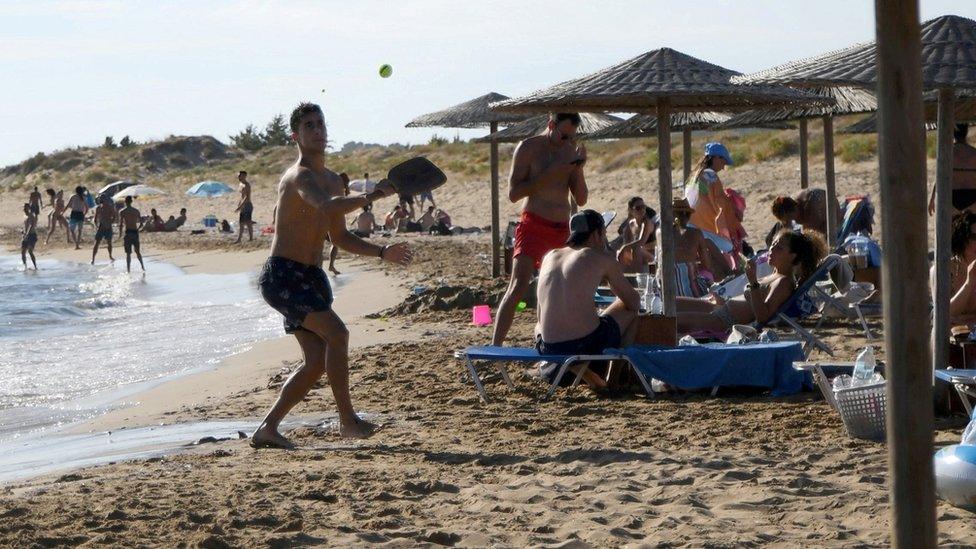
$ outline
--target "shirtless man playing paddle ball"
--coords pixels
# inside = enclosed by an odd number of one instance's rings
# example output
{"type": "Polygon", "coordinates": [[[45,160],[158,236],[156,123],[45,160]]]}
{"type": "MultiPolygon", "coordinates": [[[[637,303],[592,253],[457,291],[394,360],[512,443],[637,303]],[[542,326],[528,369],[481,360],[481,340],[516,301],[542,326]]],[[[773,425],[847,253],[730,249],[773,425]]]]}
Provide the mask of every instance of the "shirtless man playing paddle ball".
{"type": "Polygon", "coordinates": [[[527,291],[534,272],[539,269],[543,258],[549,251],[563,246],[570,234],[569,221],[571,211],[570,194],[578,206],[586,205],[588,191],[582,169],[586,160],[585,146],[576,144],[575,139],[580,120],[577,113],[559,113],[550,116],[547,132],[524,140],[515,148],[509,184],[509,199],[513,202],[525,199],[515,237],[513,256],[514,264],[509,286],[499,306],[492,342],[493,346],[502,345],[511,326],[516,307],[527,291]]]}
{"type": "Polygon", "coordinates": [[[328,280],[322,268],[324,242],[329,235],[332,243],[351,253],[378,258],[404,266],[411,260],[411,252],[404,243],[382,246],[369,244],[346,230],[345,215],[394,192],[393,186],[387,181],[380,182],[372,193],[347,198],[339,175],[325,167],[326,131],[323,114],[319,106],[303,102],[291,114],[292,137],[299,147],[299,160],[284,173],[278,187],[274,238],[271,254],[260,275],[259,285],[263,298],[285,317],[285,331],[295,335],[304,353],[304,363],[284,384],[279,397],[251,439],[252,446],[291,448],[293,444],[278,432],[279,423],[289,411],[302,400],[324,372],[327,376],[338,408],[340,436],[364,438],[375,432],[376,426],[357,417],[352,404],[348,384],[348,329],[331,308],[333,299],[328,280]]]}

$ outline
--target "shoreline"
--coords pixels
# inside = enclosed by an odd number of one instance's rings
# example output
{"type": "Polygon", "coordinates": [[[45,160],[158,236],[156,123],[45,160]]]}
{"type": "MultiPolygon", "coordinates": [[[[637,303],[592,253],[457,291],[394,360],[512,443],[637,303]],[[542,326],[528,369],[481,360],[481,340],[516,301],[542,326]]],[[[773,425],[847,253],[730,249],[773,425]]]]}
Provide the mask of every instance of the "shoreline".
{"type": "MultiPolygon", "coordinates": [[[[54,439],[101,432],[108,432],[164,425],[188,424],[223,419],[249,420],[253,418],[228,413],[198,414],[203,407],[231,396],[263,387],[276,372],[301,360],[300,348],[292,336],[284,336],[254,342],[246,351],[226,356],[213,367],[193,372],[168,376],[113,401],[113,408],[95,417],[64,426],[39,436],[54,439]]],[[[389,276],[380,269],[347,264],[339,280],[331,279],[336,287],[335,311],[343,318],[350,332],[350,349],[405,340],[418,335],[406,326],[401,329],[391,329],[385,321],[366,319],[365,315],[396,305],[407,295],[408,290],[390,283],[389,276]]],[[[144,259],[167,262],[178,267],[186,274],[223,274],[257,272],[268,255],[267,250],[240,251],[235,249],[198,251],[173,249],[163,249],[144,255],[144,259]]],[[[63,248],[49,251],[45,256],[61,261],[80,263],[90,256],[90,248],[78,250],[63,248]]],[[[16,482],[23,482],[49,474],[50,470],[19,478],[16,482]]],[[[66,472],[80,468],[69,466],[57,471],[66,472]]],[[[173,447],[174,451],[185,451],[184,447],[173,447]]],[[[125,261],[116,254],[116,262],[125,261]]],[[[95,264],[107,261],[105,256],[95,264]]]]}

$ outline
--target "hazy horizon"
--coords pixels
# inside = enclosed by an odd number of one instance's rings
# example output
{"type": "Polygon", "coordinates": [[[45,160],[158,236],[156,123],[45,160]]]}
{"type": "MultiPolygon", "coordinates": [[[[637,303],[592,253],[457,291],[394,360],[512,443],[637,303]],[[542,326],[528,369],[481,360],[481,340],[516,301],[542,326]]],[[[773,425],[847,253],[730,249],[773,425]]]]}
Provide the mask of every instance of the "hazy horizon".
{"type": "MultiPolygon", "coordinates": [[[[251,122],[260,129],[276,114],[286,114],[300,99],[321,103],[336,148],[349,141],[384,143],[426,143],[431,135],[471,137],[483,135],[486,130],[409,129],[402,126],[417,115],[451,106],[491,91],[517,96],[597,70],[664,45],[744,73],[875,38],[873,4],[829,0],[815,4],[763,0],[749,3],[716,1],[707,12],[660,1],[632,1],[603,5],[581,2],[494,2],[482,5],[433,0],[396,5],[376,1],[323,3],[252,1],[210,3],[205,9],[186,1],[161,4],[107,0],[53,0],[0,4],[0,27],[6,46],[0,53],[0,69],[14,85],[5,89],[5,108],[0,111],[0,165],[11,165],[39,152],[101,144],[106,135],[146,142],[172,135],[211,135],[224,142],[251,122]],[[386,62],[394,66],[391,78],[379,78],[378,68],[386,62]]],[[[921,20],[947,14],[976,18],[976,1],[921,0],[921,20]]]]}

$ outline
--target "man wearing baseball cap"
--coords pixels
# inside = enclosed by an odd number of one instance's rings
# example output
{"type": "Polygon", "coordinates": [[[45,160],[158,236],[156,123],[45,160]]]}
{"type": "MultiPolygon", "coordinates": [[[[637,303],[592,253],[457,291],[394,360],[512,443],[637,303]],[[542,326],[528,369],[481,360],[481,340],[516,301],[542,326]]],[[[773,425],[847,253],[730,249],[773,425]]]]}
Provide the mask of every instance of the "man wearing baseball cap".
{"type": "MultiPolygon", "coordinates": [[[[542,354],[599,354],[605,349],[626,346],[632,343],[637,325],[635,321],[639,310],[639,297],[637,292],[624,276],[623,268],[609,249],[603,217],[594,210],[587,209],[573,215],[570,221],[570,234],[565,247],[550,251],[543,259],[539,275],[537,292],[539,321],[536,327],[536,348],[542,354]],[[617,298],[602,314],[597,314],[593,298],[597,286],[606,279],[617,298]]],[[[590,388],[603,389],[606,385],[602,378],[591,369],[583,376],[590,388]]]]}

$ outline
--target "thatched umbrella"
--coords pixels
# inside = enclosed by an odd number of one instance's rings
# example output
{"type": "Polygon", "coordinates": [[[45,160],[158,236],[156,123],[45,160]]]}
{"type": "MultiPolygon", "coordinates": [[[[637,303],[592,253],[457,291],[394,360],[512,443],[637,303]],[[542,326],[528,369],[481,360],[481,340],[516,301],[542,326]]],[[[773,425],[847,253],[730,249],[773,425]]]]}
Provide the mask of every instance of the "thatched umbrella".
{"type": "Polygon", "coordinates": [[[867,43],[777,67],[740,79],[746,83],[784,83],[803,86],[877,86],[880,125],[879,154],[881,174],[883,238],[889,243],[883,268],[885,324],[889,332],[885,339],[888,373],[890,462],[893,473],[892,488],[896,545],[929,546],[935,542],[934,494],[932,488],[932,428],[930,339],[917,328],[917,322],[928,315],[926,243],[924,139],[921,88],[938,91],[938,144],[936,190],[936,277],[934,337],[936,366],[945,366],[945,343],[948,339],[948,235],[952,152],[951,133],[956,88],[976,88],[976,21],[956,16],[944,16],[927,21],[919,29],[917,0],[894,0],[876,3],[878,43],[867,43]]]}
{"type": "MultiPolygon", "coordinates": [[[[730,78],[740,73],[704,61],[669,48],[663,48],[649,52],[581,78],[565,82],[523,97],[494,104],[493,108],[508,112],[568,111],[575,112],[631,112],[656,114],[660,121],[657,128],[659,163],[659,199],[662,219],[673,219],[670,150],[670,117],[673,112],[698,111],[741,111],[766,106],[791,105],[824,100],[786,87],[761,85],[739,86],[730,83],[730,78]]],[[[673,226],[662,222],[662,256],[658,262],[662,274],[665,314],[674,316],[676,288],[673,226]]]]}
{"type": "MultiPolygon", "coordinates": [[[[550,119],[550,115],[541,115],[530,118],[488,135],[474,140],[476,142],[488,142],[493,140],[499,142],[517,142],[544,133],[547,128],[550,119]]],[[[598,113],[580,113],[581,123],[577,130],[577,135],[581,138],[589,138],[591,134],[613,126],[623,121],[621,117],[598,113]]]]}
{"type": "MultiPolygon", "coordinates": [[[[727,113],[711,112],[679,112],[671,115],[670,125],[672,131],[681,131],[683,144],[683,180],[687,181],[690,177],[692,156],[691,151],[691,135],[693,131],[712,129],[717,125],[728,120],[732,115],[727,113]]],[[[643,138],[656,136],[657,126],[657,116],[638,114],[613,126],[586,136],[590,140],[605,139],[643,138]]],[[[760,126],[771,129],[790,129],[794,127],[784,123],[773,123],[760,126]]]]}
{"type": "MultiPolygon", "coordinates": [[[[957,90],[956,100],[953,112],[953,120],[958,123],[964,122],[969,123],[976,122],[976,90],[957,90]]],[[[937,129],[938,97],[937,93],[928,92],[924,95],[925,107],[925,126],[927,132],[937,129]]],[[[855,134],[870,133],[878,133],[877,116],[873,113],[860,121],[841,129],[839,133],[855,134]]]]}
{"type": "MultiPolygon", "coordinates": [[[[683,180],[687,181],[690,175],[691,167],[691,131],[707,129],[720,122],[727,120],[731,116],[725,113],[709,112],[680,112],[671,115],[670,123],[672,131],[681,131],[683,138],[683,180]]],[[[587,139],[610,139],[656,137],[657,127],[657,116],[638,114],[613,126],[589,135],[587,139]]]]}
{"type": "MultiPolygon", "coordinates": [[[[498,132],[498,124],[508,124],[525,120],[525,115],[497,112],[488,108],[491,103],[508,99],[508,96],[492,92],[444,110],[420,116],[409,122],[405,127],[479,128],[487,126],[491,133],[498,132]]],[[[498,170],[498,151],[497,142],[492,141],[490,156],[491,182],[492,236],[492,277],[500,276],[500,248],[498,170]]]]}
{"type": "Polygon", "coordinates": [[[799,120],[800,178],[801,189],[806,189],[809,185],[807,123],[809,119],[822,119],[824,127],[825,184],[827,197],[827,233],[828,243],[832,244],[836,236],[836,210],[830,206],[837,203],[835,180],[833,140],[833,116],[871,112],[876,111],[877,103],[873,94],[868,90],[852,87],[818,87],[807,90],[820,95],[832,97],[835,101],[834,105],[752,111],[734,116],[727,122],[717,127],[747,127],[766,123],[793,120],[799,120]]]}

